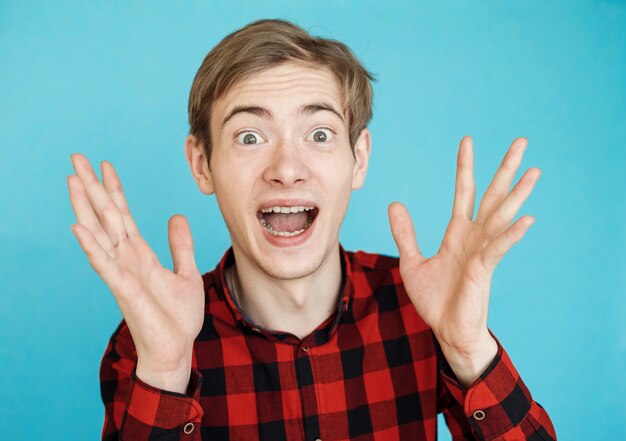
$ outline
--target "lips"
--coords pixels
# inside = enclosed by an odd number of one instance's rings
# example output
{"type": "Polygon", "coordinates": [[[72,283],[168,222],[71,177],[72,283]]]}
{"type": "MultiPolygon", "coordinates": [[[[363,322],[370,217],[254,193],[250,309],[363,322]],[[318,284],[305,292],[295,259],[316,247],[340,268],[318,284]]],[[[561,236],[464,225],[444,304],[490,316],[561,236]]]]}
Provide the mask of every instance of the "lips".
{"type": "Polygon", "coordinates": [[[276,237],[291,238],[302,235],[313,223],[319,212],[319,209],[310,203],[283,203],[277,203],[265,204],[265,206],[257,211],[257,218],[264,229],[272,236],[276,237]]]}

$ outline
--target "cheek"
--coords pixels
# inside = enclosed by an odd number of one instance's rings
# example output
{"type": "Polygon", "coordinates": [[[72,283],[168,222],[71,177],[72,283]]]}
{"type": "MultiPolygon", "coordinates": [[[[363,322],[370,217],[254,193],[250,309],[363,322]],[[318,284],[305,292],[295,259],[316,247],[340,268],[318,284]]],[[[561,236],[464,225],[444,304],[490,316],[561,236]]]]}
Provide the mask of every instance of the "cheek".
{"type": "Polygon", "coordinates": [[[326,191],[327,197],[335,200],[334,206],[341,207],[347,205],[352,190],[353,172],[353,162],[348,160],[344,161],[336,161],[325,168],[323,182],[326,187],[326,191]]]}
{"type": "Polygon", "coordinates": [[[353,177],[354,172],[355,162],[354,158],[351,153],[343,155],[339,158],[337,158],[329,164],[329,169],[331,170],[337,184],[340,187],[346,186],[350,187],[353,177]]]}
{"type": "Polygon", "coordinates": [[[231,178],[221,173],[215,177],[215,193],[217,201],[224,218],[229,224],[236,223],[241,216],[243,208],[242,206],[245,199],[243,188],[246,188],[239,183],[241,182],[239,177],[231,178]]]}

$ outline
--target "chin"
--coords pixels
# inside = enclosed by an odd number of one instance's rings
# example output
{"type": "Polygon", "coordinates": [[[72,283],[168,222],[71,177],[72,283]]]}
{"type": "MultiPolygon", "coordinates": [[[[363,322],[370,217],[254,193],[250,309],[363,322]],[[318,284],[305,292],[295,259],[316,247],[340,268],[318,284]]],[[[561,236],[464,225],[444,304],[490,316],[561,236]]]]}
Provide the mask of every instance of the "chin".
{"type": "Polygon", "coordinates": [[[257,264],[262,271],[269,276],[275,279],[282,280],[291,280],[304,278],[313,274],[322,266],[323,260],[323,255],[317,258],[310,255],[304,256],[295,256],[287,254],[288,255],[274,256],[268,260],[267,258],[257,262],[257,264]]]}

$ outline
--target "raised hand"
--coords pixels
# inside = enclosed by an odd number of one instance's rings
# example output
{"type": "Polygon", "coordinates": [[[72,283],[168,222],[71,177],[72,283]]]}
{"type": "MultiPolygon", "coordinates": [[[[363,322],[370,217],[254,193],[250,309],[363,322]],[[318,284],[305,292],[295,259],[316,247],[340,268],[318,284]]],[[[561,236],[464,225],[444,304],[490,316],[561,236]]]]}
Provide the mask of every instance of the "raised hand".
{"type": "Polygon", "coordinates": [[[520,165],[527,143],[526,139],[518,138],[511,145],[482,200],[475,221],[473,217],[475,196],[472,142],[471,137],[464,137],[460,144],[457,163],[456,186],[452,216],[437,254],[430,258],[425,258],[419,250],[412,221],[405,207],[397,202],[390,205],[389,214],[392,233],[400,254],[400,273],[407,292],[418,313],[432,329],[442,348],[444,355],[461,382],[469,385],[481,374],[493,358],[497,350],[497,344],[487,330],[487,320],[491,278],[497,264],[513,245],[522,238],[535,219],[530,216],[523,216],[511,225],[513,219],[526,199],[530,194],[541,173],[537,168],[529,168],[509,193],[514,176],[520,165]]]}
{"type": "Polygon", "coordinates": [[[129,211],[120,180],[113,166],[106,161],[101,164],[102,184],[87,159],[79,154],[73,154],[72,161],[76,174],[68,176],[70,198],[78,223],[71,226],[72,230],[93,267],[111,290],[129,327],[138,354],[137,376],[148,384],[166,390],[185,393],[190,375],[193,343],[201,328],[204,316],[204,294],[202,278],[195,263],[191,233],[187,220],[182,215],[176,215],[169,219],[168,228],[169,243],[174,267],[173,272],[163,267],[152,250],[141,236],[129,211]]]}

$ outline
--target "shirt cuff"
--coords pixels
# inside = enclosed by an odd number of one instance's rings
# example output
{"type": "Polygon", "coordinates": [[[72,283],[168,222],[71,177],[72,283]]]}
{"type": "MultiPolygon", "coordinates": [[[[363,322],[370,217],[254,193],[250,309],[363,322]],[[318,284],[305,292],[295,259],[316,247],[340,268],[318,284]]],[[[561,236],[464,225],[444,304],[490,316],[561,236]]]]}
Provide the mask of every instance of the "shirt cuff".
{"type": "Polygon", "coordinates": [[[190,436],[195,429],[199,429],[203,413],[199,400],[202,377],[199,371],[192,369],[187,393],[183,394],[162,390],[149,385],[137,377],[134,369],[131,375],[131,386],[122,433],[141,433],[151,428],[157,428],[167,430],[181,430],[181,435],[190,436]]]}
{"type": "Polygon", "coordinates": [[[520,424],[526,417],[531,408],[533,401],[530,393],[524,384],[506,352],[498,340],[493,336],[499,346],[495,358],[479,378],[467,388],[458,381],[444,357],[441,358],[440,368],[444,383],[455,399],[463,405],[465,415],[473,429],[483,439],[489,440],[502,435],[520,424]]]}

